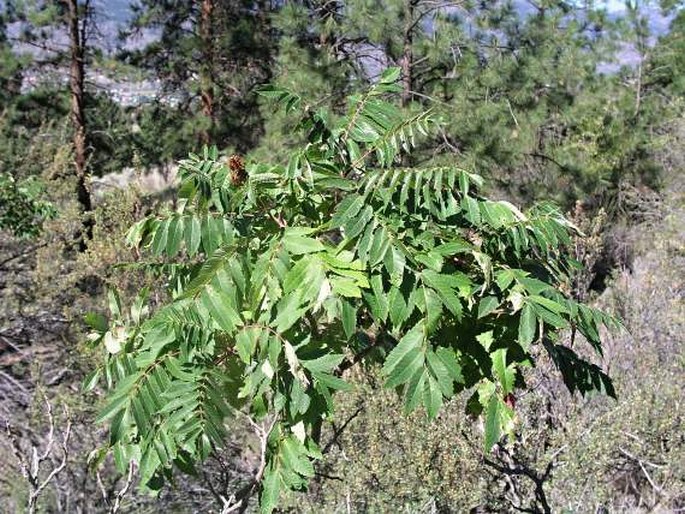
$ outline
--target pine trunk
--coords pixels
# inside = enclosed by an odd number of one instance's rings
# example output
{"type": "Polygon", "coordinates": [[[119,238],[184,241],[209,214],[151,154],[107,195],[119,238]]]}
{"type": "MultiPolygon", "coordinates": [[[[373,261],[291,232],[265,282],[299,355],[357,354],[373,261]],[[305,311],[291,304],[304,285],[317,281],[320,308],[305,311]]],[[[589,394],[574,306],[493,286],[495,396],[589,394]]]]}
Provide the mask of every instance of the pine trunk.
{"type": "Polygon", "coordinates": [[[202,112],[206,119],[206,128],[202,129],[201,138],[202,143],[209,145],[212,141],[212,136],[214,129],[214,98],[212,72],[212,68],[214,59],[213,44],[213,24],[212,20],[214,13],[214,0],[202,0],[200,18],[200,25],[199,29],[203,56],[200,73],[200,89],[202,112]]]}
{"type": "Polygon", "coordinates": [[[403,52],[401,61],[402,79],[402,85],[401,102],[402,106],[406,106],[410,101],[412,94],[413,78],[412,74],[413,52],[414,13],[415,0],[406,0],[405,9],[405,25],[403,39],[403,52]]]}
{"type": "MultiPolygon", "coordinates": [[[[83,14],[79,13],[78,0],[66,0],[68,8],[68,23],[70,46],[70,77],[71,119],[74,131],[73,140],[73,145],[76,179],[77,177],[77,198],[82,210],[87,217],[84,223],[84,236],[89,239],[92,237],[92,220],[88,217],[92,207],[92,201],[87,182],[87,137],[84,102],[85,92],[85,74],[84,67],[85,45],[85,36],[81,16],[87,16],[87,12],[83,14]]],[[[88,1],[84,9],[88,10],[88,1]]]]}

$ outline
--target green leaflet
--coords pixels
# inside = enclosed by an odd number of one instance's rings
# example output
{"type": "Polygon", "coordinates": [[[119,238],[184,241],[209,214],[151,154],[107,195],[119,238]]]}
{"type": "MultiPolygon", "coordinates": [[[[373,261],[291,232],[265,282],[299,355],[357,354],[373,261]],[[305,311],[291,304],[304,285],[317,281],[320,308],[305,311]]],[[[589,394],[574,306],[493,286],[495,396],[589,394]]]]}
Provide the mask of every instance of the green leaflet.
{"type": "Polygon", "coordinates": [[[413,293],[414,301],[418,309],[424,316],[426,328],[430,332],[435,330],[443,312],[442,309],[443,304],[438,294],[432,289],[425,287],[418,287],[413,293]]]}
{"type": "Polygon", "coordinates": [[[346,197],[339,203],[335,212],[331,219],[330,224],[332,228],[336,228],[345,226],[357,216],[364,204],[364,199],[362,196],[354,194],[346,197]]]}
{"type": "Polygon", "coordinates": [[[453,394],[453,384],[455,375],[454,373],[456,365],[451,372],[442,358],[432,351],[428,351],[426,355],[429,369],[433,377],[441,392],[446,398],[450,398],[453,394]]]}
{"type": "Polygon", "coordinates": [[[170,224],[170,220],[164,220],[158,223],[152,243],[152,249],[154,254],[158,256],[162,254],[166,249],[169,230],[170,224]]]}
{"type": "Polygon", "coordinates": [[[490,398],[487,406],[485,422],[485,450],[490,451],[495,444],[500,440],[502,431],[501,432],[500,411],[502,407],[501,403],[494,393],[490,398]]]}
{"type": "Polygon", "coordinates": [[[482,318],[488,315],[494,311],[499,305],[499,299],[495,296],[486,296],[480,300],[478,308],[478,318],[482,318]]]}
{"type": "Polygon", "coordinates": [[[537,321],[533,308],[529,304],[525,304],[521,312],[519,323],[518,336],[518,341],[526,352],[533,341],[536,333],[537,321]]]}
{"type": "Polygon", "coordinates": [[[419,254],[414,257],[416,261],[422,264],[431,270],[436,272],[440,272],[443,266],[444,261],[441,254],[436,251],[430,251],[430,252],[419,254]]]}
{"type": "Polygon", "coordinates": [[[395,246],[391,246],[384,259],[385,268],[390,276],[390,283],[394,286],[399,287],[402,282],[406,261],[405,257],[402,251],[395,246]]]}
{"type": "Polygon", "coordinates": [[[460,383],[464,383],[464,379],[462,375],[461,368],[456,355],[452,349],[440,347],[436,350],[436,354],[445,367],[445,369],[449,374],[453,382],[460,383]]]}
{"type": "Polygon", "coordinates": [[[549,310],[538,303],[531,302],[527,305],[531,305],[537,317],[541,318],[546,324],[550,325],[556,329],[562,329],[568,327],[569,325],[568,321],[561,316],[556,312],[549,310]]]}
{"type": "Polygon", "coordinates": [[[218,248],[203,264],[193,279],[189,282],[180,298],[181,299],[195,296],[202,292],[206,286],[214,280],[221,271],[225,269],[230,259],[234,258],[235,253],[231,248],[218,248]]]}
{"type": "Polygon", "coordinates": [[[101,377],[101,369],[97,368],[87,374],[82,383],[81,388],[83,392],[88,392],[93,390],[98,383],[101,377]]]}
{"type": "Polygon", "coordinates": [[[373,211],[372,207],[367,205],[359,214],[344,224],[344,234],[346,238],[353,239],[357,237],[365,228],[372,219],[373,217],[373,211]]]}
{"type": "Polygon", "coordinates": [[[277,332],[282,333],[290,328],[301,319],[307,310],[307,307],[301,308],[301,297],[298,291],[296,291],[285,296],[277,305],[277,317],[272,321],[271,325],[275,328],[277,332]]]}
{"type": "Polygon", "coordinates": [[[503,402],[497,394],[492,394],[489,399],[485,417],[485,434],[484,443],[486,452],[491,451],[493,447],[505,434],[510,435],[513,429],[515,419],[513,410],[503,402]]]}
{"type": "Polygon", "coordinates": [[[491,357],[493,368],[493,373],[498,380],[504,395],[510,394],[513,390],[515,377],[515,370],[511,365],[507,366],[507,351],[505,347],[504,349],[499,349],[492,353],[491,357]]]}
{"type": "Polygon", "coordinates": [[[109,400],[105,407],[100,411],[96,419],[96,423],[100,423],[109,419],[116,415],[128,403],[128,399],[126,395],[119,395],[109,400]]]}
{"type": "Polygon", "coordinates": [[[201,222],[201,241],[203,250],[206,255],[212,254],[221,244],[223,240],[223,222],[220,218],[216,218],[208,213],[201,222]]]}
{"type": "Polygon", "coordinates": [[[387,319],[389,310],[388,297],[383,288],[382,279],[381,275],[373,275],[370,280],[371,292],[365,292],[363,296],[369,308],[371,313],[379,322],[383,322],[387,319]]]}
{"type": "Polygon", "coordinates": [[[400,328],[402,324],[406,321],[410,314],[413,307],[408,303],[400,289],[399,288],[392,286],[388,294],[388,304],[390,319],[394,327],[400,328]]]}
{"type": "Polygon", "coordinates": [[[537,295],[529,295],[529,300],[538,304],[550,311],[556,314],[568,314],[569,312],[566,306],[548,299],[544,297],[537,295]]]}
{"type": "Polygon", "coordinates": [[[396,367],[390,372],[388,372],[388,378],[385,383],[385,387],[392,388],[404,384],[409,381],[413,374],[423,368],[425,355],[420,347],[414,347],[407,352],[401,359],[396,367]]]}
{"type": "Polygon", "coordinates": [[[338,277],[336,278],[332,278],[330,282],[332,289],[334,293],[340,296],[352,298],[362,298],[362,291],[355,281],[349,278],[338,277]]]}
{"type": "Polygon", "coordinates": [[[392,67],[385,70],[382,74],[380,78],[380,84],[393,84],[399,80],[400,74],[400,68],[396,67],[392,67]]]}
{"type": "Polygon", "coordinates": [[[382,371],[387,376],[393,375],[401,359],[403,359],[409,352],[418,350],[425,339],[423,327],[420,323],[406,334],[388,356],[385,361],[382,371]]]}
{"type": "Polygon", "coordinates": [[[316,239],[315,239],[306,235],[312,231],[300,229],[290,229],[286,230],[282,240],[284,246],[288,252],[294,255],[299,255],[319,252],[325,249],[324,245],[316,239]]]}
{"type": "Polygon", "coordinates": [[[443,404],[442,395],[437,381],[430,375],[428,375],[428,380],[424,382],[424,405],[429,418],[435,418],[443,404]]]}
{"type": "Polygon", "coordinates": [[[344,355],[334,354],[327,354],[323,356],[312,360],[303,360],[302,365],[311,372],[330,372],[336,368],[341,363],[344,358],[344,355]]]}
{"type": "Polygon", "coordinates": [[[369,266],[373,267],[384,259],[386,253],[390,246],[390,239],[389,235],[383,226],[375,231],[373,237],[369,251],[369,266]]]}
{"type": "Polygon", "coordinates": [[[291,293],[295,294],[299,299],[302,304],[307,304],[317,299],[326,278],[322,261],[316,256],[307,255],[301,258],[286,275],[283,284],[283,289],[286,294],[291,293]]]}
{"type": "Polygon", "coordinates": [[[415,409],[419,403],[423,404],[429,417],[435,417],[443,403],[443,398],[448,398],[452,396],[454,389],[454,381],[461,378],[460,370],[453,356],[449,357],[446,349],[442,349],[443,357],[425,347],[424,327],[420,324],[410,331],[399,343],[388,356],[383,367],[383,372],[387,378],[384,386],[391,388],[405,385],[405,410],[409,412],[415,409]]]}
{"type": "Polygon", "coordinates": [[[509,287],[515,280],[515,274],[512,270],[508,269],[502,269],[495,274],[495,280],[501,292],[506,291],[509,287]]]}
{"type": "Polygon", "coordinates": [[[277,505],[281,487],[281,479],[277,469],[273,466],[268,466],[266,470],[261,485],[260,502],[260,513],[269,514],[274,510],[277,505]]]}
{"type": "Polygon", "coordinates": [[[434,270],[425,270],[422,275],[426,283],[434,289],[441,299],[445,307],[458,319],[462,317],[463,306],[457,295],[457,290],[460,285],[464,285],[458,277],[436,273],[434,270]]]}
{"type": "Polygon", "coordinates": [[[406,414],[413,412],[424,399],[423,393],[427,378],[427,376],[424,372],[423,368],[416,371],[406,387],[405,396],[405,403],[404,410],[406,414]]]}
{"type": "Polygon", "coordinates": [[[242,321],[230,297],[217,289],[210,287],[201,294],[201,302],[209,311],[213,319],[221,329],[227,332],[232,332],[235,327],[241,325],[242,321]]]}
{"type": "Polygon", "coordinates": [[[465,213],[467,220],[472,224],[477,226],[481,224],[481,214],[477,200],[469,196],[464,196],[462,199],[461,206],[465,213]]]}
{"type": "Polygon", "coordinates": [[[236,347],[239,356],[245,363],[249,363],[255,350],[256,350],[259,339],[262,333],[262,329],[259,327],[248,327],[237,334],[235,339],[236,343],[236,347]]]}
{"type": "Polygon", "coordinates": [[[326,387],[333,390],[351,390],[353,387],[342,379],[330,374],[317,372],[312,372],[312,375],[317,383],[322,385],[326,387]]]}
{"type": "Polygon", "coordinates": [[[183,240],[184,226],[184,217],[176,216],[170,219],[167,239],[166,254],[171,257],[175,256],[178,252],[181,246],[183,240]]]}
{"type": "Polygon", "coordinates": [[[343,327],[345,334],[348,339],[354,334],[356,330],[357,318],[357,310],[353,304],[347,301],[341,300],[341,319],[343,327]]]}
{"type": "Polygon", "coordinates": [[[201,238],[201,223],[198,217],[194,215],[187,217],[185,224],[185,242],[188,255],[192,257],[196,254],[200,246],[201,238]]]}

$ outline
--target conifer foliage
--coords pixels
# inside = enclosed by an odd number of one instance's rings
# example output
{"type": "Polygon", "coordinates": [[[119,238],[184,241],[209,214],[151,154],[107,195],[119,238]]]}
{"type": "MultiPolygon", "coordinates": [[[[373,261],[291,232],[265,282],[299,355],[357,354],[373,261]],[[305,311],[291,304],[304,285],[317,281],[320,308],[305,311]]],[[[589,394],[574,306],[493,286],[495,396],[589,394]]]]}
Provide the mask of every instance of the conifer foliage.
{"type": "Polygon", "coordinates": [[[552,205],[538,205],[524,212],[509,203],[480,196],[481,177],[457,167],[404,169],[395,165],[436,122],[430,112],[407,118],[390,102],[399,91],[399,69],[392,68],[366,92],[350,98],[347,114],[337,118],[323,110],[313,111],[301,97],[282,89],[266,88],[261,93],[301,117],[298,128],[307,134],[307,143],[282,164],[246,163],[235,157],[224,161],[212,148],[181,162],[181,183],[176,212],[145,219],[131,228],[128,241],[150,257],[143,266],[156,268],[166,281],[167,301],[151,304],[144,293],[126,310],[112,291],[110,321],[91,315],[92,340],[108,350],[104,364],[89,377],[87,386],[94,387],[102,378],[110,392],[98,419],[110,423],[110,449],[122,470],[131,458],[139,462],[142,482],[156,488],[177,469],[187,471],[227,441],[226,421],[230,415],[253,426],[262,440],[262,460],[253,482],[231,498],[236,509],[244,507],[252,494],[259,492],[261,510],[271,512],[283,490],[304,488],[322,454],[317,441],[321,423],[334,415],[335,394],[349,388],[343,371],[360,362],[379,363],[389,386],[404,396],[407,412],[421,407],[432,418],[455,393],[472,394],[468,409],[484,416],[486,451],[515,428],[515,392],[526,386],[522,369],[549,354],[570,389],[584,394],[596,390],[615,395],[609,377],[560,342],[559,332],[572,328],[601,355],[600,327],[618,328],[618,321],[565,295],[566,274],[577,265],[565,253],[577,229],[552,205]]]}

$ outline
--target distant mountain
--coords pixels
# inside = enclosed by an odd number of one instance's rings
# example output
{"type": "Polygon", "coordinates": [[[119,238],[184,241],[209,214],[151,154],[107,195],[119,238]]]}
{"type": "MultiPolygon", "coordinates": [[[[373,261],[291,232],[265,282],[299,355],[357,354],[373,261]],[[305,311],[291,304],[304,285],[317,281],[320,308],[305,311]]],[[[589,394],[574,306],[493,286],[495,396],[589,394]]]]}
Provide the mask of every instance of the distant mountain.
{"type": "Polygon", "coordinates": [[[96,0],[94,4],[99,16],[101,19],[119,24],[125,23],[129,20],[131,13],[131,9],[130,7],[133,2],[130,0],[96,0]]]}
{"type": "MultiPolygon", "coordinates": [[[[134,2],[134,0],[96,0],[96,6],[103,20],[114,22],[118,24],[127,22],[132,12],[130,7],[134,2]]],[[[663,34],[668,30],[669,18],[663,16],[660,11],[659,6],[649,3],[646,7],[650,20],[650,27],[653,33],[657,35],[663,34]]],[[[606,0],[604,3],[611,14],[618,15],[625,10],[625,6],[623,0],[606,0]]],[[[526,13],[534,11],[531,3],[526,0],[515,0],[515,4],[520,11],[526,13]]]]}

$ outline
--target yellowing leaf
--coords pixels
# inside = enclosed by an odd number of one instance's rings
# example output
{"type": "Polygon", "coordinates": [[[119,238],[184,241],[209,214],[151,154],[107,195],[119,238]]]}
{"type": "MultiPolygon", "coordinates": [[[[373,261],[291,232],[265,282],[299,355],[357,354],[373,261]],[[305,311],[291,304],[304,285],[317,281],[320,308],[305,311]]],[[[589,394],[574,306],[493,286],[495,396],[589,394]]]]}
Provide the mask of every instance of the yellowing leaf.
{"type": "Polygon", "coordinates": [[[286,359],[288,363],[290,370],[291,374],[297,379],[306,387],[309,385],[309,381],[301,367],[300,362],[292,345],[288,341],[284,341],[283,343],[286,359]]]}
{"type": "Polygon", "coordinates": [[[267,378],[272,379],[274,376],[274,372],[273,368],[269,362],[268,360],[265,360],[260,368],[261,370],[267,378]]]}
{"type": "Polygon", "coordinates": [[[303,444],[304,444],[306,436],[304,422],[300,421],[290,428],[292,429],[291,430],[297,439],[303,444]]]}

